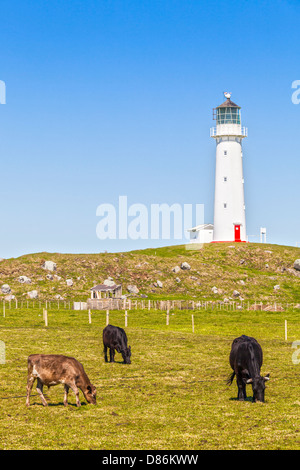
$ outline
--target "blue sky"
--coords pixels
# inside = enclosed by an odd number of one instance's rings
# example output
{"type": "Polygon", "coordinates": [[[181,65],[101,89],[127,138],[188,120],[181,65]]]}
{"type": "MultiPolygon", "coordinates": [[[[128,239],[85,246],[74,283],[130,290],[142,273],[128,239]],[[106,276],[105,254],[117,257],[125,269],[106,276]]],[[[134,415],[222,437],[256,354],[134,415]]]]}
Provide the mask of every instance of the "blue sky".
{"type": "Polygon", "coordinates": [[[268,242],[289,245],[300,244],[299,190],[300,158],[299,136],[300,106],[292,103],[292,82],[300,79],[300,5],[299,1],[143,0],[53,0],[49,2],[12,0],[8,2],[0,1],[1,11],[0,43],[1,47],[0,78],[6,85],[6,105],[0,105],[1,207],[0,257],[13,257],[32,252],[88,252],[119,251],[177,243],[155,240],[99,240],[96,235],[96,208],[103,203],[118,204],[118,197],[126,194],[129,204],[140,203],[149,206],[154,203],[205,204],[205,222],[213,222],[215,143],[209,136],[209,129],[214,125],[211,109],[224,101],[223,91],[231,91],[233,101],[241,105],[243,124],[248,127],[248,137],[243,143],[247,230],[250,241],[259,241],[259,227],[266,226],[268,242]]]}

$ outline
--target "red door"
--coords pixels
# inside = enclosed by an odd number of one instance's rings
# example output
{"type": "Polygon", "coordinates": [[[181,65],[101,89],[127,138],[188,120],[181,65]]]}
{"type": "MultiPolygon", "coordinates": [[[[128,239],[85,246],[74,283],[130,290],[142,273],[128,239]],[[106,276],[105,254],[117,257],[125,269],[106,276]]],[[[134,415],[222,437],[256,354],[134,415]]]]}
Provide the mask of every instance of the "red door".
{"type": "Polygon", "coordinates": [[[234,238],[235,236],[234,241],[237,242],[241,242],[240,227],[240,225],[234,225],[234,238]]]}

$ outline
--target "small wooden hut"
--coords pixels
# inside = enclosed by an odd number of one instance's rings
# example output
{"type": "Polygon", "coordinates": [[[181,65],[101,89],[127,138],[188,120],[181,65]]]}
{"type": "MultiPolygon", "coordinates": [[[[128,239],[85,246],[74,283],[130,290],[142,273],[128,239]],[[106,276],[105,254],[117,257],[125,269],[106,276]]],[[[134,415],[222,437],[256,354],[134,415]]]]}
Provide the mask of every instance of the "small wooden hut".
{"type": "Polygon", "coordinates": [[[122,296],[122,285],[118,285],[114,284],[110,285],[100,284],[95,286],[90,289],[91,293],[91,298],[87,300],[88,308],[91,309],[98,310],[119,308],[120,301],[122,296]]]}

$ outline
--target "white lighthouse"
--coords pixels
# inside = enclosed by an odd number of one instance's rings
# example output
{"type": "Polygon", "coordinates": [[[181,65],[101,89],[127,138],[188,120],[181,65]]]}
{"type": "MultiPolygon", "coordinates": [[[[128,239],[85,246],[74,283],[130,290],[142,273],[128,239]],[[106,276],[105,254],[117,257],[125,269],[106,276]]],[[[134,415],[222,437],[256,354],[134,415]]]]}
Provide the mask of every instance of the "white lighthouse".
{"type": "Polygon", "coordinates": [[[212,128],[210,135],[216,142],[216,161],[215,184],[214,217],[213,242],[243,242],[247,241],[246,230],[244,191],[242,140],[247,136],[247,129],[241,126],[241,108],[231,101],[231,93],[224,93],[226,100],[223,104],[214,109],[214,117],[216,120],[216,127],[212,128]]]}

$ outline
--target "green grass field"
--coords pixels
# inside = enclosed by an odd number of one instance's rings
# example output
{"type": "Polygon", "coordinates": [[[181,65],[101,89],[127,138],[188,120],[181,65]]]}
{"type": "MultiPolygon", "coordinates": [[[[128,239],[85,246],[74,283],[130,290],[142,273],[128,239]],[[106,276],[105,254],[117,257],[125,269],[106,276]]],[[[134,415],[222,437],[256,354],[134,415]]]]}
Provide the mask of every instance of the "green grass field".
{"type": "MultiPolygon", "coordinates": [[[[168,327],[165,312],[138,310],[129,312],[127,334],[132,350],[132,365],[121,364],[121,355],[116,354],[116,364],[104,363],[101,336],[105,323],[105,312],[93,312],[91,325],[86,311],[58,310],[54,308],[48,311],[48,327],[44,327],[42,311],[38,309],[7,309],[5,319],[0,310],[0,340],[5,342],[6,363],[0,365],[0,449],[47,449],[158,450],[245,449],[300,449],[300,364],[294,364],[292,342],[300,339],[300,310],[282,312],[194,311],[194,334],[192,330],[191,311],[171,312],[168,327]],[[63,385],[44,389],[49,405],[44,409],[33,387],[30,408],[25,407],[27,356],[33,353],[52,353],[70,355],[82,362],[89,377],[97,389],[97,406],[87,405],[81,392],[82,407],[76,408],[74,395],[70,391],[68,408],[63,407],[63,385]],[[263,374],[270,373],[270,380],[267,384],[265,404],[251,402],[252,390],[248,385],[249,400],[241,402],[236,401],[237,391],[235,380],[231,387],[226,385],[226,380],[231,371],[228,360],[232,339],[242,334],[253,336],[261,343],[264,353],[263,374]],[[288,340],[285,341],[285,319],[288,325],[288,340]]],[[[110,323],[124,327],[124,312],[110,312],[110,323]]]]}

